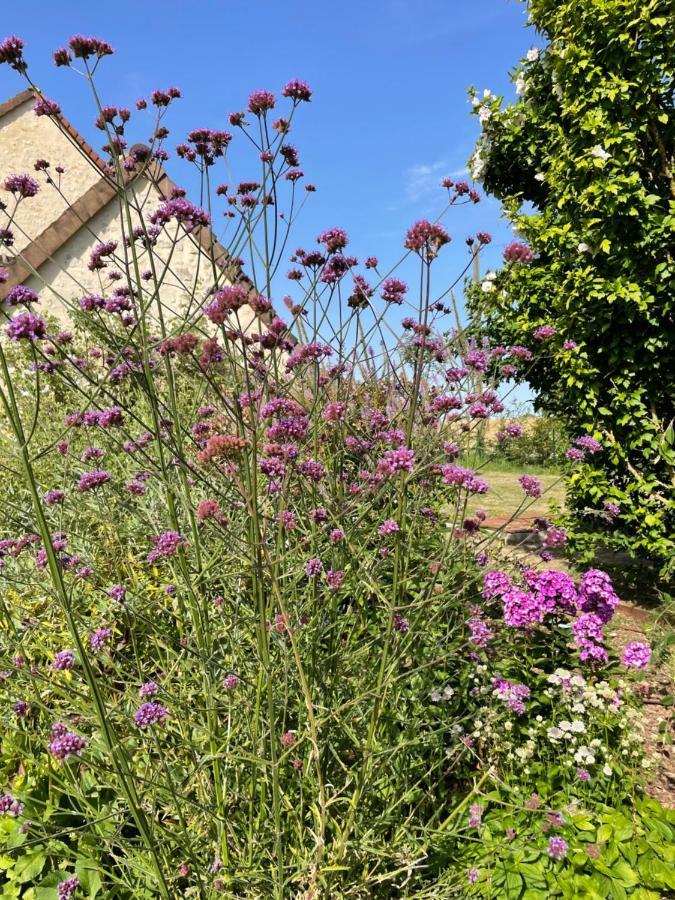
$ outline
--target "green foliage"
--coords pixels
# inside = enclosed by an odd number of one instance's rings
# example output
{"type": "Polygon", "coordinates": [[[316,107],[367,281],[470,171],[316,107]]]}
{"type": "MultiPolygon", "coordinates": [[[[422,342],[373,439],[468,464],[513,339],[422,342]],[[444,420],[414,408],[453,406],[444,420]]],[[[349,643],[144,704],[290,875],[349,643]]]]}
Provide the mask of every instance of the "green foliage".
{"type": "Polygon", "coordinates": [[[571,534],[582,547],[589,533],[663,565],[675,549],[672,436],[673,398],[675,394],[673,300],[675,201],[673,91],[675,20],[670,0],[531,0],[531,22],[547,44],[539,53],[531,52],[513,76],[521,97],[510,106],[491,96],[475,101],[484,129],[471,165],[487,191],[502,200],[506,214],[537,255],[529,262],[508,261],[494,281],[494,289],[471,289],[470,304],[478,325],[496,341],[534,347],[533,332],[541,325],[554,325],[557,333],[545,345],[549,352],[531,365],[526,377],[537,393],[539,407],[560,418],[572,435],[593,434],[606,449],[577,467],[569,480],[570,503],[577,520],[571,534]],[[621,515],[611,523],[592,513],[606,500],[621,506],[621,515]]]}
{"type": "Polygon", "coordinates": [[[521,469],[530,472],[533,465],[555,469],[564,463],[569,440],[566,432],[560,421],[550,416],[527,417],[523,422],[524,428],[523,435],[518,438],[492,442],[491,449],[494,454],[494,463],[497,464],[502,461],[512,463],[521,469]]]}
{"type": "Polygon", "coordinates": [[[465,858],[470,865],[479,867],[480,875],[476,883],[467,889],[467,896],[503,897],[507,900],[543,900],[553,897],[594,900],[624,900],[627,896],[639,900],[656,900],[675,891],[675,812],[664,808],[648,797],[630,798],[613,808],[602,803],[581,807],[571,807],[563,813],[564,823],[559,826],[551,825],[549,813],[552,798],[546,798],[547,805],[539,805],[533,810],[531,800],[518,791],[505,788],[490,793],[487,799],[496,805],[485,815],[483,828],[484,858],[479,862],[473,847],[464,847],[465,858]],[[568,845],[567,857],[559,861],[552,859],[545,850],[547,834],[560,835],[568,845]]]}

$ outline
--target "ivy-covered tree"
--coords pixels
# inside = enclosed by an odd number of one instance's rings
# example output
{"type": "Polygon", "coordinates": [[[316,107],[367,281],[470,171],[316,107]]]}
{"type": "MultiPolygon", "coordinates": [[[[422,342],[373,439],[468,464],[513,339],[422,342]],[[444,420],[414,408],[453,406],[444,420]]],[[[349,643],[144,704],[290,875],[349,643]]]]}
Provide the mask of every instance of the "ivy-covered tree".
{"type": "Polygon", "coordinates": [[[482,124],[482,133],[471,161],[473,177],[500,201],[520,240],[506,247],[504,268],[470,291],[470,306],[477,324],[494,340],[540,350],[523,377],[534,388],[538,407],[562,419],[571,435],[590,435],[602,444],[601,452],[587,442],[572,453],[569,492],[577,546],[591,551],[602,543],[628,548],[636,555],[665,563],[675,555],[675,510],[671,421],[675,413],[675,329],[673,320],[675,256],[675,123],[673,107],[675,56],[675,14],[671,0],[529,0],[530,20],[545,47],[530,50],[513,74],[518,99],[508,106],[488,92],[473,96],[474,109],[482,124]]]}

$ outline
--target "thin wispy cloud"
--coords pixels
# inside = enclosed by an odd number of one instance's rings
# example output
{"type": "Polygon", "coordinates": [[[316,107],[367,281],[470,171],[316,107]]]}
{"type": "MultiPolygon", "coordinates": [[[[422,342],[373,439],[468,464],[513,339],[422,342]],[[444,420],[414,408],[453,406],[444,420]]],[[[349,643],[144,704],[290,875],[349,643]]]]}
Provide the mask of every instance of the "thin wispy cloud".
{"type": "Polygon", "coordinates": [[[431,163],[420,163],[414,164],[405,169],[402,178],[402,197],[400,201],[387,207],[388,212],[394,211],[410,205],[429,207],[430,201],[441,198],[441,182],[445,177],[458,178],[468,176],[468,171],[466,166],[450,170],[448,160],[441,159],[431,163]]]}
{"type": "Polygon", "coordinates": [[[447,164],[446,160],[439,160],[429,164],[416,164],[408,168],[404,173],[405,181],[405,197],[407,201],[416,203],[438,190],[440,182],[446,174],[447,164]]]}

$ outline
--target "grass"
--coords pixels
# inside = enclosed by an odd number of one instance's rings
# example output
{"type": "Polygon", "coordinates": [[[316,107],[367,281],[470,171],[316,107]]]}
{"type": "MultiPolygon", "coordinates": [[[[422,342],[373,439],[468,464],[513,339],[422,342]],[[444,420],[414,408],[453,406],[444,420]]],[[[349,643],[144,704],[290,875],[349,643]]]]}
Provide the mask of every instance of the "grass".
{"type": "Polygon", "coordinates": [[[518,467],[505,471],[501,468],[491,466],[480,470],[480,475],[490,484],[490,490],[486,495],[470,497],[469,511],[484,509],[489,516],[511,516],[517,514],[521,516],[548,516],[552,500],[558,508],[564,507],[565,499],[564,481],[560,474],[546,470],[542,473],[528,467],[527,474],[536,474],[542,485],[542,496],[536,500],[526,497],[518,482],[518,475],[523,474],[523,469],[518,467]]]}

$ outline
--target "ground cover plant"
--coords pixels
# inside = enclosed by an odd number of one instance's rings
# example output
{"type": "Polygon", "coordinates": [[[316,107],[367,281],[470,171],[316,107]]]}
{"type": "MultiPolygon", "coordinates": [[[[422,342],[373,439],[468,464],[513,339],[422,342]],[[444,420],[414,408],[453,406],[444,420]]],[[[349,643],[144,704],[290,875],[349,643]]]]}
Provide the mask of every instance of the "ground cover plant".
{"type": "MultiPolygon", "coordinates": [[[[148,215],[131,178],[166,157],[167,111],[180,91],[156,91],[137,107],[156,113],[152,147],[127,149],[136,116],[100,102],[93,73],[114,51],[103,40],[76,36],[54,54],[57,65],[77,68],[90,82],[120,204],[120,242],[97,244],[90,263],[101,279],[99,293],[61,299],[78,313],[67,332],[41,312],[40,297],[21,287],[8,298],[0,350],[2,478],[1,599],[2,709],[0,825],[3,897],[48,898],[566,896],[655,898],[673,888],[673,818],[642,794],[645,766],[632,678],[649,664],[650,647],[636,641],[617,659],[605,639],[619,600],[606,573],[591,568],[575,580],[544,565],[566,533],[540,517],[542,567],[517,567],[501,556],[499,536],[482,529],[485,513],[468,505],[490,491],[480,472],[461,464],[484,420],[505,410],[492,384],[536,359],[536,347],[472,344],[446,304],[448,286],[434,284],[434,263],[451,237],[439,220],[414,222],[400,242],[419,283],[415,290],[371,255],[360,266],[341,227],[328,227],[305,249],[290,243],[303,173],[288,134],[312,90],[302,81],[250,94],[245,111],[230,114],[230,131],[195,130],[176,151],[202,178],[204,209],[177,192],[148,215]],[[168,234],[177,245],[219,212],[231,218],[230,254],[245,256],[247,280],[213,264],[213,285],[202,294],[187,283],[185,310],[166,310],[161,298],[166,269],[154,248],[168,234]],[[251,147],[250,170],[238,187],[215,186],[233,134],[251,147]],[[271,297],[290,254],[289,290],[284,321],[271,297]],[[248,306],[260,315],[250,328],[242,323],[248,306]]],[[[7,173],[4,242],[10,244],[16,209],[53,184],[42,165],[36,173],[7,173]]],[[[30,79],[21,41],[13,36],[0,44],[0,60],[30,79]]],[[[471,186],[447,180],[445,212],[479,200],[471,186]]],[[[537,476],[516,474],[524,512],[543,492],[537,476]]],[[[36,113],[52,116],[56,105],[37,92],[36,113]]],[[[487,235],[469,242],[468,266],[487,235]]]]}

